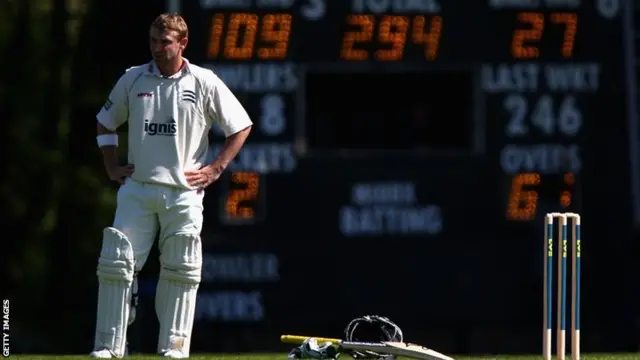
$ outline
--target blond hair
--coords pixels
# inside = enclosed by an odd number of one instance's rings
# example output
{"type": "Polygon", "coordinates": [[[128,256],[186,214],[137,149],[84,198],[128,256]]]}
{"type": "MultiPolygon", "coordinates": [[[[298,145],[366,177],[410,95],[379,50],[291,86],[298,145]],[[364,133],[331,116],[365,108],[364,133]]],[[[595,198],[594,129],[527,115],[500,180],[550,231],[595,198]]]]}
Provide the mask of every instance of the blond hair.
{"type": "Polygon", "coordinates": [[[160,15],[155,19],[151,25],[151,27],[155,28],[161,31],[169,30],[170,31],[176,31],[178,34],[178,41],[182,40],[183,38],[188,37],[188,27],[183,17],[175,13],[165,13],[160,15]]]}

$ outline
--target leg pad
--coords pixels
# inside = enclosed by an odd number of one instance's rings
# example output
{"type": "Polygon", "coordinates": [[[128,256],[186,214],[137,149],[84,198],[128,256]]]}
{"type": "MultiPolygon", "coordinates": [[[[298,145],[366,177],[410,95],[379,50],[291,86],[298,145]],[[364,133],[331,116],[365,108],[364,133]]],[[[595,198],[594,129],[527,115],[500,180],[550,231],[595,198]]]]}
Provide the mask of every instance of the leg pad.
{"type": "Polygon", "coordinates": [[[191,234],[177,234],[165,239],[161,247],[161,270],[156,295],[156,309],[160,325],[158,349],[159,353],[165,353],[171,350],[179,351],[183,356],[189,357],[191,335],[195,313],[196,298],[198,286],[201,280],[202,256],[201,242],[199,235],[191,234]]]}
{"type": "Polygon", "coordinates": [[[131,300],[131,286],[133,281],[135,264],[133,249],[125,234],[114,228],[108,227],[103,230],[103,242],[97,270],[99,285],[96,328],[94,350],[107,349],[117,358],[124,356],[126,346],[126,339],[131,300]]]}

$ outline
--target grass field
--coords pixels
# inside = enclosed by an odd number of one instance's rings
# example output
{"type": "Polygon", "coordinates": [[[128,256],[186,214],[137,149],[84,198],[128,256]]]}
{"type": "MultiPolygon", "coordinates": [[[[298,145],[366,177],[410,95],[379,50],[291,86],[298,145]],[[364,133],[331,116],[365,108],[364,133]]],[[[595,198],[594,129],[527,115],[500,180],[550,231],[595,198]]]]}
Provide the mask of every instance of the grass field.
{"type": "MultiPolygon", "coordinates": [[[[224,355],[220,354],[211,354],[207,355],[201,354],[190,356],[191,360],[286,360],[286,354],[254,354],[248,355],[236,354],[238,355],[228,354],[224,355]]],[[[582,359],[587,360],[640,360],[640,353],[635,354],[593,354],[583,355],[582,359]]],[[[480,356],[476,357],[454,356],[455,360],[490,360],[494,359],[515,360],[541,360],[542,356],[504,356],[496,355],[494,356],[480,356]]],[[[56,356],[34,355],[12,355],[11,358],[26,360],[73,360],[88,359],[88,356],[56,356]]],[[[156,356],[130,356],[125,359],[138,360],[158,360],[162,357],[156,356]]],[[[343,356],[339,359],[347,360],[352,358],[349,356],[343,356]]],[[[570,355],[566,357],[570,360],[570,355]]]]}

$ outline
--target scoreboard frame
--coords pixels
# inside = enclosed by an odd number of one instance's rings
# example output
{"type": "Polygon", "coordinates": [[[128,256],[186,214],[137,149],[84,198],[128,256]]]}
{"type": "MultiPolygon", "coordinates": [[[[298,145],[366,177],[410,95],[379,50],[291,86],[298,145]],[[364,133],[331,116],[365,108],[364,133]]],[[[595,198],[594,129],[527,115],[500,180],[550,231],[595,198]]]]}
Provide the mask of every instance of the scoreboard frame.
{"type": "Polygon", "coordinates": [[[624,1],[623,19],[624,29],[624,50],[626,77],[627,97],[627,111],[629,143],[630,177],[633,217],[635,226],[640,228],[640,128],[639,111],[637,102],[640,98],[638,94],[638,72],[635,59],[637,58],[636,37],[636,27],[640,25],[634,23],[633,17],[637,10],[635,9],[632,1],[624,1]]]}
{"type": "MultiPolygon", "coordinates": [[[[296,153],[300,159],[315,157],[319,152],[309,151],[306,128],[309,120],[305,107],[305,80],[308,73],[321,71],[346,73],[354,70],[376,74],[389,72],[438,71],[444,68],[453,68],[472,73],[475,91],[472,102],[459,105],[473,109],[474,151],[455,156],[470,156],[480,154],[496,159],[503,156],[495,144],[515,144],[529,152],[527,156],[549,157],[560,150],[562,160],[552,159],[553,166],[539,165],[549,160],[524,160],[520,168],[508,170],[496,162],[490,171],[496,171],[508,184],[521,183],[521,179],[540,178],[534,185],[545,189],[526,189],[539,195],[548,194],[563,208],[557,210],[580,212],[566,199],[581,197],[578,193],[567,197],[566,182],[544,179],[549,175],[575,178],[576,183],[581,183],[581,159],[564,161],[573,154],[568,149],[578,147],[578,158],[587,132],[599,115],[593,104],[598,93],[611,91],[623,76],[627,80],[623,105],[628,113],[634,208],[640,222],[640,162],[638,155],[640,137],[634,95],[636,91],[631,77],[608,69],[612,63],[629,73],[632,46],[629,42],[632,19],[622,15],[632,6],[625,0],[567,1],[568,6],[559,8],[519,9],[509,8],[491,9],[487,2],[467,2],[473,11],[451,23],[445,11],[422,13],[416,11],[394,12],[361,12],[333,14],[333,20],[345,17],[342,23],[326,27],[326,37],[342,31],[342,36],[329,45],[320,40],[300,50],[305,41],[299,39],[311,33],[309,28],[295,26],[302,20],[302,15],[286,9],[258,9],[252,0],[253,9],[222,9],[202,16],[227,21],[220,23],[218,45],[230,48],[215,50],[216,58],[209,58],[210,48],[201,21],[186,17],[195,41],[190,43],[188,52],[196,51],[195,63],[216,66],[289,63],[296,67],[300,90],[285,100],[286,106],[295,108],[293,118],[287,118],[287,126],[294,129],[289,140],[297,148],[296,153]],[[525,103],[527,121],[541,109],[547,111],[544,125],[528,123],[516,138],[500,130],[508,121],[505,97],[515,94],[525,103]],[[526,77],[521,73],[527,64],[536,67],[536,85],[513,86],[507,90],[487,91],[483,86],[482,72],[491,65],[498,78],[499,66],[509,69],[514,84],[526,77]],[[587,65],[600,67],[591,76],[598,79],[583,88],[569,86],[566,90],[549,83],[549,74],[564,66],[569,68],[573,65],[585,74],[587,65]],[[228,32],[230,18],[239,24],[252,25],[251,47],[235,48],[228,32]],[[571,103],[575,97],[575,109],[584,119],[574,135],[568,135],[557,122],[566,120],[563,104],[571,103]],[[606,43],[625,48],[625,56],[605,54],[598,45],[606,43]],[[270,50],[254,46],[261,36],[281,45],[270,50]],[[281,29],[275,22],[294,22],[285,28],[287,45],[282,46],[282,39],[274,32],[281,29]],[[343,47],[348,39],[366,44],[356,50],[343,47]],[[456,29],[455,25],[463,24],[473,16],[473,30],[456,29]],[[597,25],[599,21],[620,23],[621,29],[597,25]],[[606,4],[618,4],[617,10],[607,9],[606,4]],[[611,42],[611,34],[620,34],[620,39],[611,42]],[[459,47],[451,48],[454,37],[459,47]],[[380,43],[390,44],[391,48],[384,48],[380,43]],[[527,166],[526,161],[541,162],[527,166]]],[[[503,191],[506,219],[510,221],[533,220],[536,216],[511,216],[514,204],[522,193],[513,189],[513,185],[503,191]]],[[[167,10],[180,13],[182,0],[167,0],[167,10]]],[[[324,157],[344,153],[341,148],[321,153],[324,157]]],[[[417,156],[440,156],[437,152],[416,151],[417,156]]],[[[356,153],[376,156],[380,151],[350,151],[356,153]]],[[[249,141],[263,141],[268,137],[256,134],[249,141]]],[[[312,19],[316,30],[321,20],[312,19]]],[[[407,152],[395,152],[396,156],[407,156],[407,152]]],[[[342,5],[347,6],[355,1],[342,1],[342,5]]],[[[330,0],[318,0],[330,6],[330,0]]]]}

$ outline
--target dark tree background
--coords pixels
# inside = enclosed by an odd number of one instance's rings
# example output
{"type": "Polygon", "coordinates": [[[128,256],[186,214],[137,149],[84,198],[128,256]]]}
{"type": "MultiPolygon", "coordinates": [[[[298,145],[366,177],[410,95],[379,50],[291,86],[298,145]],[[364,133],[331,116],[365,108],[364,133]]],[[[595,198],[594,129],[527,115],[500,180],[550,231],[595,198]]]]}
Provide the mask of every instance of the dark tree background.
{"type": "Polygon", "coordinates": [[[86,270],[94,268],[101,241],[101,229],[111,222],[115,204],[115,185],[108,182],[102,166],[100,153],[95,143],[95,115],[105,100],[111,87],[126,67],[148,61],[147,33],[149,24],[164,8],[163,1],[137,1],[135,6],[124,0],[103,1],[81,0],[16,0],[0,2],[0,59],[4,72],[0,93],[1,113],[4,125],[2,181],[0,185],[0,201],[3,205],[4,228],[13,235],[4,237],[2,252],[3,277],[6,282],[3,293],[12,303],[12,343],[14,352],[21,350],[56,352],[77,349],[76,343],[90,344],[94,318],[85,315],[93,312],[93,301],[96,279],[94,273],[86,270]],[[68,329],[75,329],[72,336],[81,335],[88,339],[69,339],[68,329]]]}

